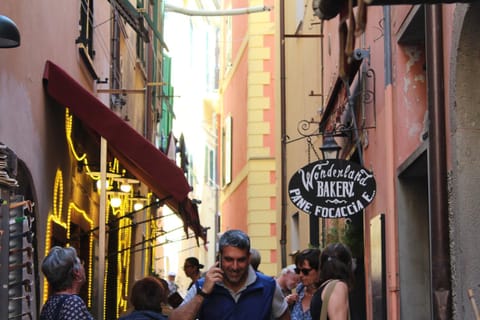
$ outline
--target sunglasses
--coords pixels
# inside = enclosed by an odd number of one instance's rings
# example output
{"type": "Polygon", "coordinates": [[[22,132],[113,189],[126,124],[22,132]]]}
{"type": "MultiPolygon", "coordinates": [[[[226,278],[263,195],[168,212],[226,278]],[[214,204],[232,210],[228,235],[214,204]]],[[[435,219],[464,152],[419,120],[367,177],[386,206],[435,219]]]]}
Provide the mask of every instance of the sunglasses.
{"type": "Polygon", "coordinates": [[[303,275],[307,276],[310,272],[310,271],[314,269],[310,268],[310,269],[303,268],[295,268],[295,272],[296,274],[300,274],[300,271],[303,275]]]}

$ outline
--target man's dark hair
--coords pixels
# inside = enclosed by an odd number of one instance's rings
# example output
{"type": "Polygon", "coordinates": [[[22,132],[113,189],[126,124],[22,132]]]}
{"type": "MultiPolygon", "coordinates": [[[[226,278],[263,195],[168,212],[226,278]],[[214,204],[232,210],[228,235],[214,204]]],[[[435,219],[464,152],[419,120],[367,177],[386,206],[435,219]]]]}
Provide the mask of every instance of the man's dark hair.
{"type": "Polygon", "coordinates": [[[296,266],[301,267],[304,262],[304,261],[308,261],[310,267],[314,269],[318,269],[319,267],[319,263],[321,251],[320,249],[312,248],[310,249],[306,249],[297,254],[295,258],[295,262],[296,266]]]}
{"type": "Polygon", "coordinates": [[[250,263],[255,271],[258,271],[258,268],[261,262],[261,256],[258,250],[251,248],[250,251],[250,263]]]}
{"type": "Polygon", "coordinates": [[[195,257],[189,257],[185,260],[185,264],[188,264],[196,268],[196,269],[200,269],[204,268],[204,265],[199,263],[199,260],[195,257]]]}
{"type": "Polygon", "coordinates": [[[240,230],[228,230],[220,237],[219,242],[219,250],[222,254],[224,247],[229,246],[235,247],[240,249],[245,250],[249,253],[250,253],[250,240],[247,234],[240,230]]]}
{"type": "Polygon", "coordinates": [[[131,294],[131,300],[132,304],[136,310],[148,310],[160,313],[162,312],[161,303],[166,302],[168,294],[168,289],[157,277],[149,276],[137,281],[133,286],[131,294]]]}

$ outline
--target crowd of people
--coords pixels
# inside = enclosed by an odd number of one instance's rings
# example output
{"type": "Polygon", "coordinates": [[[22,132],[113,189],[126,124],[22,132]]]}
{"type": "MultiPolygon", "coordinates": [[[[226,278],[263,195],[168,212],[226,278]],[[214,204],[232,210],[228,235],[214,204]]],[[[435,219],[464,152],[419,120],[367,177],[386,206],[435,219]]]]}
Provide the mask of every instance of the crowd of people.
{"type": "MultiPolygon", "coordinates": [[[[284,268],[277,277],[268,276],[258,270],[261,259],[259,251],[251,247],[250,239],[245,232],[238,230],[227,230],[220,239],[218,261],[205,272],[200,271],[204,267],[195,256],[186,259],[183,266],[185,274],[191,281],[185,297],[181,297],[175,282],[176,273],[169,271],[167,281],[151,275],[134,282],[129,298],[133,309],[127,315],[123,315],[119,320],[140,320],[151,319],[164,320],[241,319],[256,320],[284,319],[301,320],[350,319],[349,294],[353,287],[354,280],[351,253],[348,247],[341,243],[333,243],[322,249],[307,249],[300,252],[295,256],[295,263],[284,268]],[[173,303],[172,296],[176,296],[177,302],[173,303]]],[[[42,308],[39,320],[93,319],[85,304],[78,294],[85,281],[85,270],[73,247],[64,248],[56,246],[52,248],[43,261],[41,268],[51,288],[52,294],[42,308]]]]}

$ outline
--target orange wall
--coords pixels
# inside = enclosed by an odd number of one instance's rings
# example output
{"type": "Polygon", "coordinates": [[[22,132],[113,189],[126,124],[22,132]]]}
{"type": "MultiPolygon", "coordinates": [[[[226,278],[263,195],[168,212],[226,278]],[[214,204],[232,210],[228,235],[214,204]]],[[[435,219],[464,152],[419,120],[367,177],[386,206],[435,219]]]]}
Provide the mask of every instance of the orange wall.
{"type": "MultiPolygon", "coordinates": [[[[264,145],[270,147],[270,155],[273,156],[275,155],[275,132],[276,128],[275,117],[275,85],[274,81],[269,85],[265,86],[264,91],[264,95],[270,98],[270,109],[264,111],[264,120],[270,123],[270,132],[267,136],[266,134],[264,140],[264,145]]],[[[272,59],[264,61],[264,70],[269,71],[273,76],[275,69],[275,65],[276,61],[272,55],[272,59]]],[[[271,48],[275,48],[275,44],[274,42],[278,40],[272,36],[264,36],[264,42],[265,46],[271,48]]]]}
{"type": "MultiPolygon", "coordinates": [[[[246,181],[238,182],[240,172],[247,165],[247,123],[248,73],[248,64],[246,51],[241,52],[241,46],[246,34],[248,27],[248,15],[232,16],[232,62],[236,61],[239,55],[242,55],[233,69],[233,74],[229,83],[224,92],[223,99],[223,117],[232,116],[232,183],[225,189],[228,191],[221,205],[221,230],[224,231],[230,229],[241,229],[247,232],[247,226],[246,219],[248,210],[247,205],[247,185],[246,181]],[[237,182],[241,185],[234,186],[237,182]]],[[[231,4],[225,8],[239,8],[248,6],[248,1],[231,1],[231,4]]]]}
{"type": "MultiPolygon", "coordinates": [[[[233,119],[232,130],[232,179],[239,174],[240,170],[242,170],[246,163],[247,147],[247,142],[246,138],[247,134],[247,109],[246,105],[247,101],[247,57],[243,56],[228,87],[226,88],[223,99],[224,103],[224,117],[231,115],[233,119]]],[[[238,38],[237,35],[234,39],[238,38]]]]}
{"type": "Polygon", "coordinates": [[[231,229],[239,229],[247,231],[247,213],[248,211],[246,198],[247,186],[247,182],[243,181],[240,186],[236,189],[234,193],[225,200],[222,207],[222,213],[226,213],[221,216],[221,230],[224,231],[231,229]]]}

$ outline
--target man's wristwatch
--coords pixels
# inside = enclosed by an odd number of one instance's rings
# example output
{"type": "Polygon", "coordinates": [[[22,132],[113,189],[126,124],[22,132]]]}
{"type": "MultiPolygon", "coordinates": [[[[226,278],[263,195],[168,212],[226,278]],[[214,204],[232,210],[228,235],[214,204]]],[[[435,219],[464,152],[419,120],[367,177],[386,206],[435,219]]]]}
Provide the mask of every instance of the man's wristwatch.
{"type": "Polygon", "coordinates": [[[206,298],[210,295],[208,294],[201,289],[203,288],[197,287],[197,291],[196,294],[202,296],[204,298],[206,298]]]}

